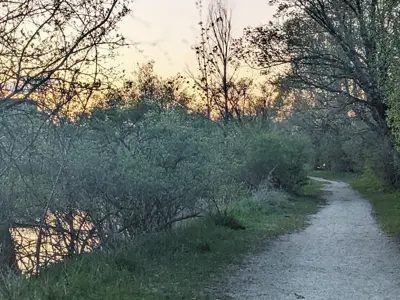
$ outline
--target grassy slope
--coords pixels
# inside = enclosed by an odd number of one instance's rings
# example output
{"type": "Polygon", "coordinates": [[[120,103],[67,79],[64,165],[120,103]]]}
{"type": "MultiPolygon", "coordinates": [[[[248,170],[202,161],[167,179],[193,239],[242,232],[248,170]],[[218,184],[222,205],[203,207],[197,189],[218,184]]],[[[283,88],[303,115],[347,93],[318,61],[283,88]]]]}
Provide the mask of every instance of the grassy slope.
{"type": "Polygon", "coordinates": [[[375,214],[381,225],[382,230],[388,234],[395,237],[400,237],[400,191],[388,190],[382,187],[382,186],[376,179],[369,176],[362,176],[355,179],[350,182],[353,187],[357,190],[367,199],[373,204],[375,210],[375,214]]]}
{"type": "Polygon", "coordinates": [[[281,234],[296,230],[306,225],[309,215],[317,212],[318,208],[324,202],[318,197],[320,184],[313,182],[305,187],[303,196],[291,199],[290,204],[278,208],[273,212],[267,212],[260,205],[253,202],[242,202],[236,206],[233,213],[242,224],[246,226],[246,230],[235,231],[230,229],[216,226],[209,220],[202,220],[190,226],[167,233],[151,236],[139,241],[135,247],[126,246],[118,250],[106,253],[100,251],[73,259],[50,268],[37,279],[16,281],[10,290],[13,295],[8,299],[47,299],[69,300],[76,299],[95,300],[104,299],[120,300],[127,299],[211,299],[204,291],[218,282],[229,265],[240,262],[244,255],[266,247],[266,240],[281,234]]]}
{"type": "Polygon", "coordinates": [[[400,237],[400,191],[386,190],[376,177],[372,173],[368,173],[361,176],[359,175],[349,174],[331,173],[323,171],[314,171],[309,173],[310,176],[317,176],[328,179],[345,181],[350,183],[352,187],[360,192],[363,196],[365,198],[371,202],[374,208],[376,217],[380,224],[383,231],[392,236],[400,237]]]}

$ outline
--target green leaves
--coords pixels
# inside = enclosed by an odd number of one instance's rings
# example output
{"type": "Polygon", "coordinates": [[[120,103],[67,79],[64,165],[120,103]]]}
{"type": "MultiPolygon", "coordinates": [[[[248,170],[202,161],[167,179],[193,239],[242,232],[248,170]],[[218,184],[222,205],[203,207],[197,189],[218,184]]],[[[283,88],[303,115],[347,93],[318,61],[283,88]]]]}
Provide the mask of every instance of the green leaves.
{"type": "Polygon", "coordinates": [[[243,168],[243,174],[246,176],[242,179],[247,182],[252,186],[256,187],[264,181],[268,181],[276,186],[290,192],[296,192],[302,185],[305,181],[306,177],[303,168],[305,162],[305,158],[303,150],[305,144],[297,138],[275,133],[264,133],[254,137],[249,143],[246,150],[245,162],[243,168]]]}
{"type": "MultiPolygon", "coordinates": [[[[56,236],[52,228],[62,235],[50,246],[60,258],[66,254],[61,249],[68,249],[68,256],[90,250],[98,243],[115,243],[117,238],[125,239],[146,233],[169,229],[177,221],[194,216],[226,210],[235,202],[249,195],[249,189],[255,188],[264,180],[271,180],[278,186],[294,192],[303,178],[301,144],[283,134],[264,133],[265,127],[256,120],[224,123],[210,120],[199,114],[191,114],[181,109],[160,107],[151,102],[140,102],[136,105],[114,106],[104,109],[98,109],[74,122],[61,122],[56,125],[50,124],[44,128],[39,137],[32,139],[30,124],[37,130],[42,123],[19,119],[15,116],[3,117],[4,129],[8,128],[7,137],[0,141],[1,164],[9,164],[10,168],[1,184],[1,199],[7,199],[5,211],[17,221],[37,225],[43,223],[46,238],[56,236]],[[28,151],[16,161],[7,158],[7,151],[9,147],[22,148],[27,141],[32,143],[28,151]],[[92,241],[84,240],[89,234],[96,239],[92,241]],[[50,218],[43,220],[45,213],[50,218]]],[[[28,254],[35,258],[34,246],[28,254]]]]}

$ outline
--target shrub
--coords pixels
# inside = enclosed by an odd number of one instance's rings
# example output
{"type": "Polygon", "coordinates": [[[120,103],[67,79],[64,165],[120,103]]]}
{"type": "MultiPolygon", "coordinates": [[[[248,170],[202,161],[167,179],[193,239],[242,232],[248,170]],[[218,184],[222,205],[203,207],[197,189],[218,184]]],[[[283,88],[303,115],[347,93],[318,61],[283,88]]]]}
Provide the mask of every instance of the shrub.
{"type": "MultiPolygon", "coordinates": [[[[53,233],[51,228],[61,231],[61,236],[52,247],[60,258],[66,253],[59,250],[66,248],[69,256],[92,250],[96,245],[87,239],[92,238],[101,244],[116,243],[145,234],[171,229],[173,224],[180,220],[210,213],[216,225],[236,229],[245,229],[228,211],[232,203],[249,197],[249,190],[254,189],[265,180],[269,180],[275,186],[294,193],[301,185],[305,177],[303,169],[304,157],[303,144],[297,137],[279,132],[268,132],[255,121],[248,120],[241,123],[225,123],[209,120],[198,114],[192,114],[180,108],[167,108],[143,102],[125,107],[116,105],[106,109],[96,109],[92,115],[84,115],[76,122],[62,122],[48,125],[44,135],[34,141],[28,154],[21,157],[17,165],[9,161],[4,162],[10,167],[1,185],[3,198],[14,200],[7,205],[7,214],[23,221],[41,220],[45,206],[54,216],[54,220],[43,220],[47,239],[53,233]],[[79,229],[69,230],[76,223],[79,229]]],[[[10,124],[17,127],[22,149],[26,137],[31,135],[29,127],[10,120],[10,124]]],[[[35,257],[36,247],[30,247],[26,256],[35,257]]],[[[43,264],[49,263],[54,256],[46,258],[43,264]]],[[[13,141],[10,136],[3,143],[13,141]]]]}
{"type": "Polygon", "coordinates": [[[282,188],[290,192],[296,192],[304,183],[306,179],[306,175],[304,170],[305,158],[304,154],[302,150],[303,146],[300,140],[293,137],[289,137],[284,135],[279,135],[276,133],[265,133],[257,136],[253,136],[247,147],[246,155],[244,159],[243,170],[243,175],[242,179],[255,189],[262,181],[267,180],[271,182],[276,187],[282,188]]]}
{"type": "Polygon", "coordinates": [[[219,212],[221,213],[217,213],[211,217],[214,222],[216,226],[226,227],[235,230],[245,230],[245,226],[240,223],[235,217],[231,215],[227,212],[219,212]]]}

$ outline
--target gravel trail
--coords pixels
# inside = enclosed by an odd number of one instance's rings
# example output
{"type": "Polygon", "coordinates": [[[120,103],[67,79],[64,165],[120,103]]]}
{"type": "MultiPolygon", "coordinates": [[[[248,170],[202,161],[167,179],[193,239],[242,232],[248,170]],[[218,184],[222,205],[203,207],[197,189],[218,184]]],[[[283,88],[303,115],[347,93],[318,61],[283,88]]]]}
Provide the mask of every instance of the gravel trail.
{"type": "MultiPolygon", "coordinates": [[[[313,300],[400,300],[400,253],[398,244],[383,234],[379,228],[372,214],[371,205],[345,183],[327,180],[325,185],[327,204],[319,213],[314,216],[309,227],[300,232],[283,236],[271,243],[265,251],[249,258],[247,262],[230,277],[221,297],[216,299],[236,299],[245,300],[249,299],[282,300],[302,299],[313,300]]],[[[312,178],[316,180],[323,180],[318,178],[312,178]]]]}

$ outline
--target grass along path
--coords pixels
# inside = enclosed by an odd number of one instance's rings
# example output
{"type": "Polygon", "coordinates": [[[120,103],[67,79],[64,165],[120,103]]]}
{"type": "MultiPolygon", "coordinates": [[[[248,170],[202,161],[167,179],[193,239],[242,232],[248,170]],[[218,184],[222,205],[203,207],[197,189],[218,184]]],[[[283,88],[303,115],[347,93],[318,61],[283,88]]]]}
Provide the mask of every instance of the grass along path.
{"type": "Polygon", "coordinates": [[[350,183],[352,187],[360,192],[363,196],[365,198],[371,202],[374,208],[376,218],[377,218],[383,231],[391,236],[400,238],[400,190],[390,190],[383,187],[376,178],[366,175],[353,179],[350,183]]]}
{"type": "Polygon", "coordinates": [[[362,175],[358,174],[340,173],[333,173],[325,171],[315,171],[309,172],[309,175],[324,178],[330,180],[336,180],[348,182],[353,188],[361,193],[364,198],[370,201],[374,208],[375,215],[383,231],[391,236],[400,238],[400,190],[392,190],[385,188],[376,176],[375,177],[371,171],[366,170],[366,172],[362,175]]]}
{"type": "Polygon", "coordinates": [[[247,229],[243,230],[234,230],[216,225],[209,219],[200,220],[189,226],[166,233],[148,236],[137,241],[135,245],[127,245],[112,251],[99,251],[62,262],[49,268],[36,278],[30,280],[20,279],[12,283],[3,293],[3,299],[66,300],[88,300],[175,299],[213,299],[206,293],[207,289],[217,284],[231,264],[240,263],[246,255],[265,248],[267,241],[279,235],[302,228],[307,224],[310,214],[316,213],[323,202],[319,196],[321,183],[311,181],[304,188],[301,196],[295,197],[275,207],[267,209],[263,203],[242,201],[233,208],[232,214],[247,229]]]}

